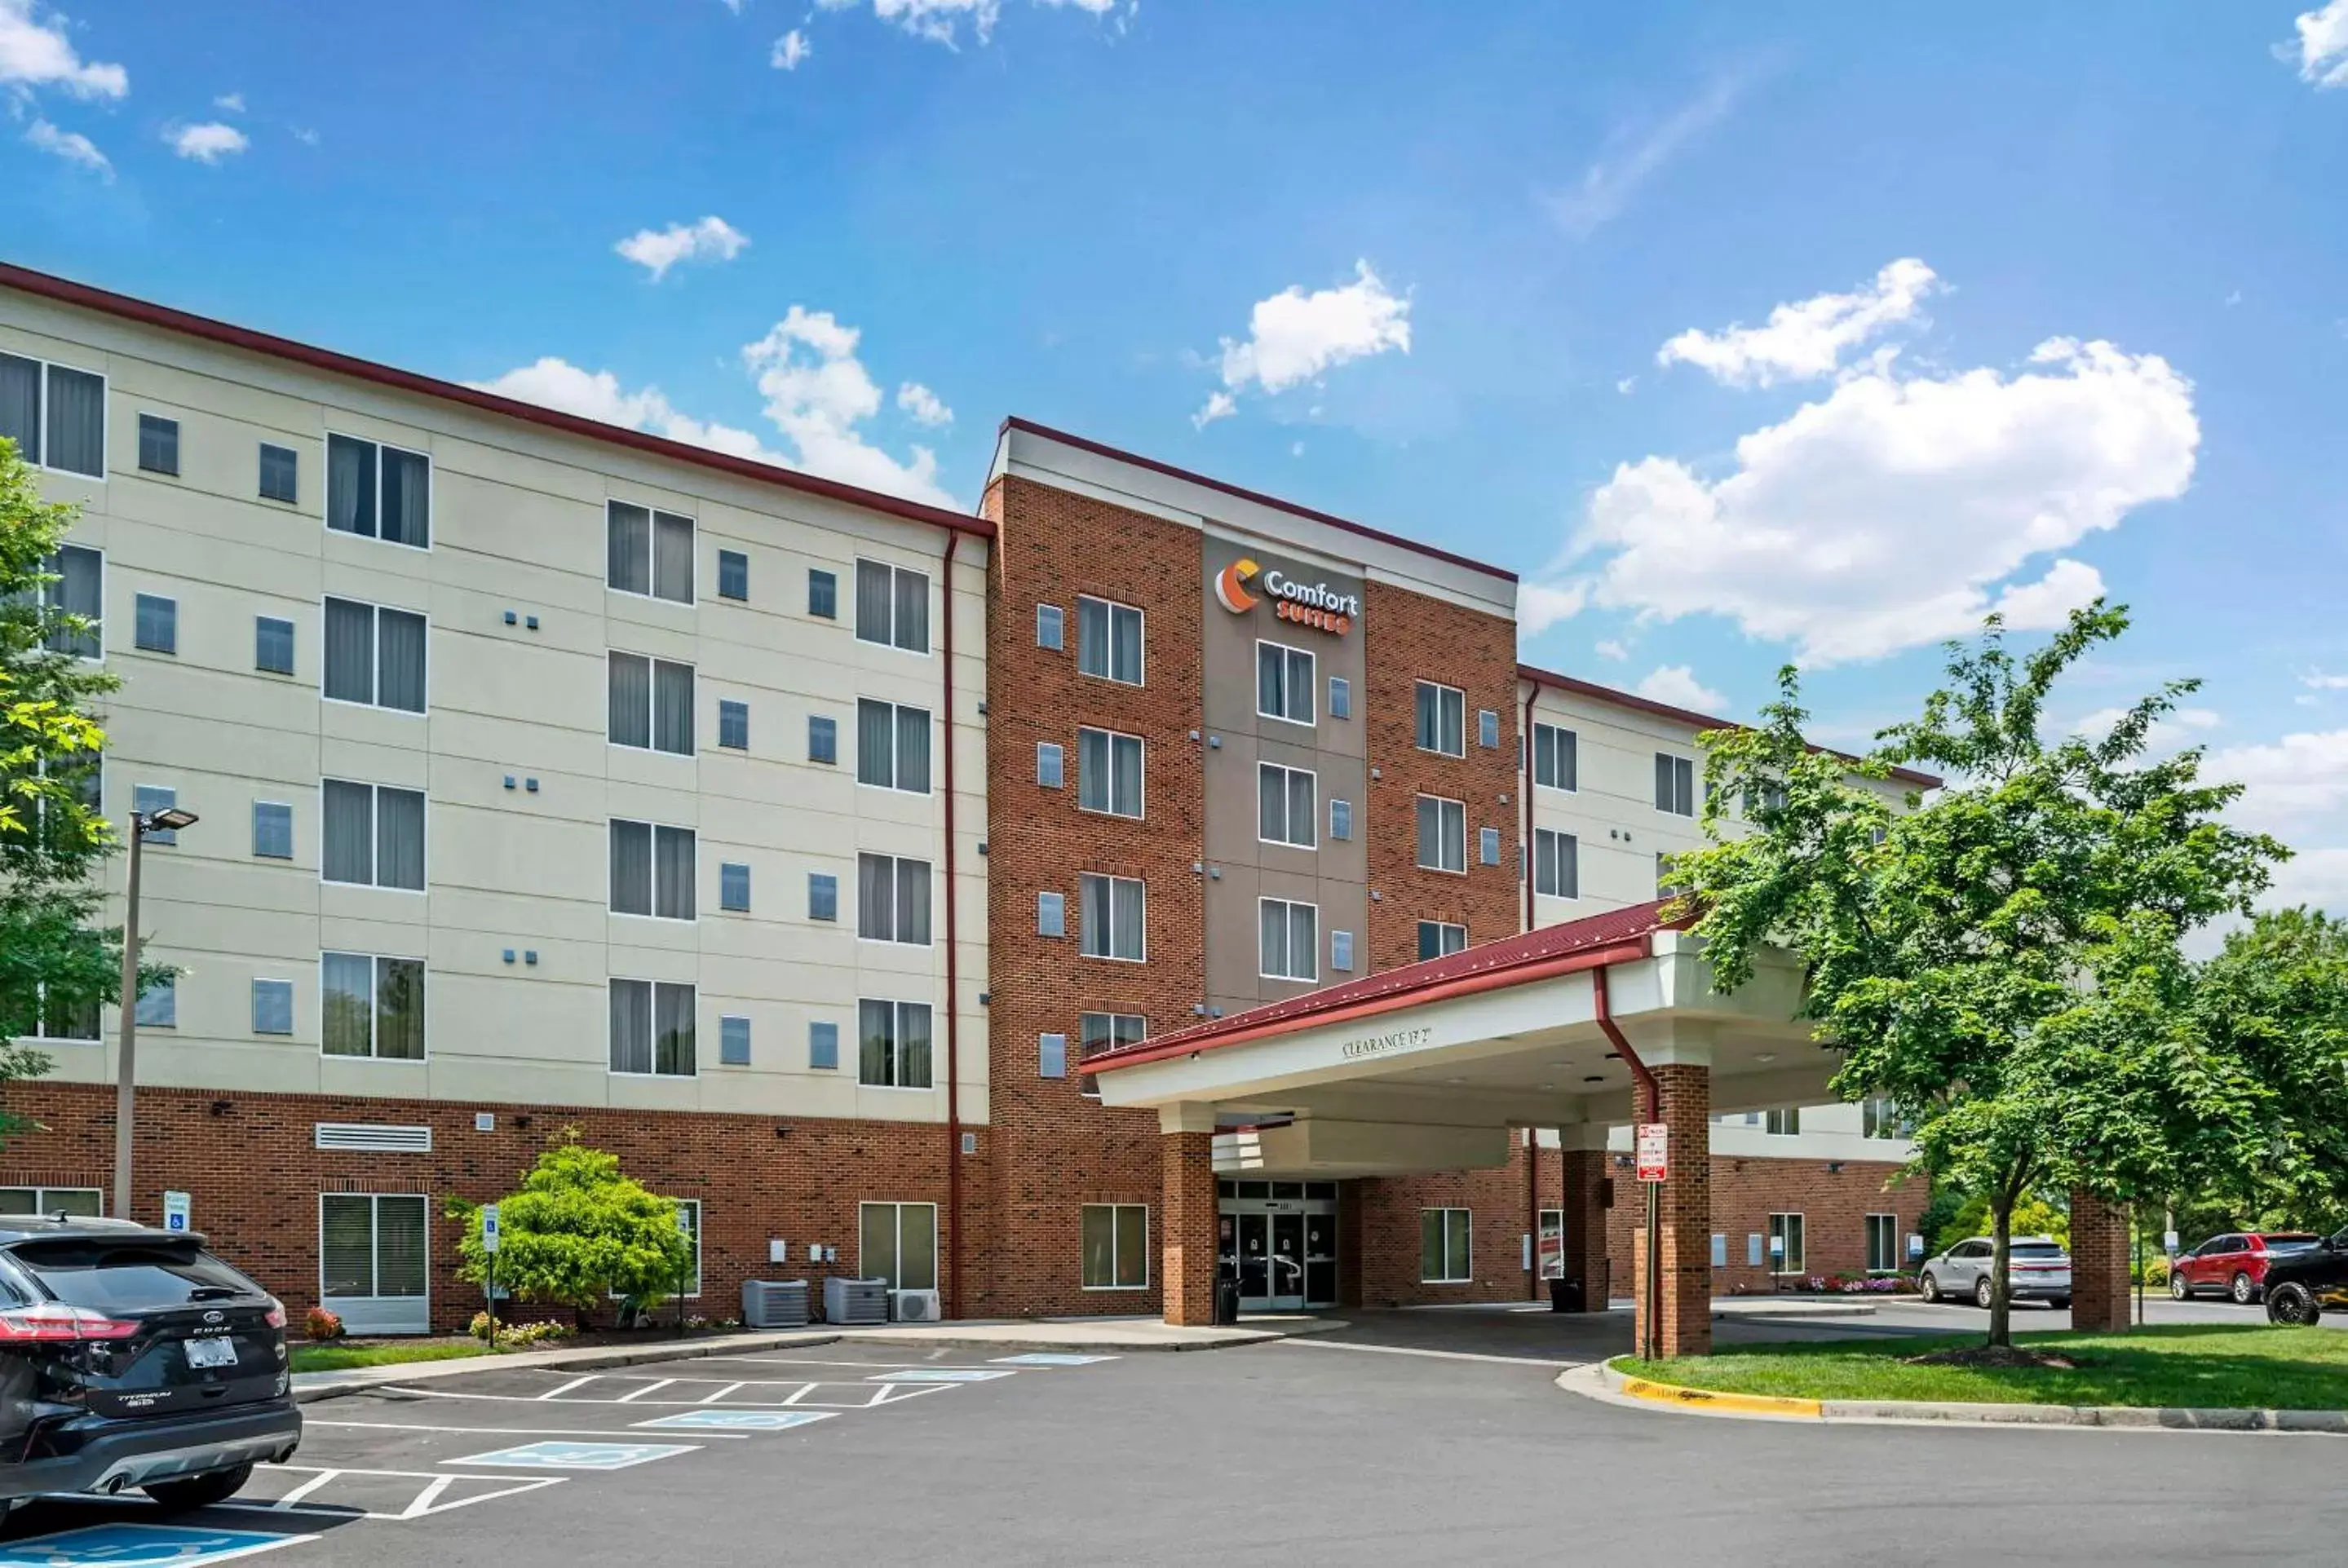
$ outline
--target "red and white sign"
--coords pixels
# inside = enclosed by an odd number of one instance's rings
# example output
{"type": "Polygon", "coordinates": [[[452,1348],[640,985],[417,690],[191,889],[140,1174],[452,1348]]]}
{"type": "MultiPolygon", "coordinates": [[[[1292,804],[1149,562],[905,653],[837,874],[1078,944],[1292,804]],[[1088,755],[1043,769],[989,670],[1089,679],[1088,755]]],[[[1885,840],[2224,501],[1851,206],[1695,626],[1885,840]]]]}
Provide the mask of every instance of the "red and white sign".
{"type": "Polygon", "coordinates": [[[1643,1184],[1659,1184],[1668,1180],[1668,1126],[1663,1123],[1644,1123],[1637,1125],[1635,1141],[1637,1180],[1643,1184]]]}

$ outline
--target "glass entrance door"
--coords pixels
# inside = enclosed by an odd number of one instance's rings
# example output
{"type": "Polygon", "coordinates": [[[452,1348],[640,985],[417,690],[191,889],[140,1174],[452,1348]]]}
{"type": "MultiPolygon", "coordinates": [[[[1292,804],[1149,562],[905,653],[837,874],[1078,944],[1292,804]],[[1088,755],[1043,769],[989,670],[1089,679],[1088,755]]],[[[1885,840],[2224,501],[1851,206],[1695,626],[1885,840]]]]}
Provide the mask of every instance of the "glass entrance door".
{"type": "Polygon", "coordinates": [[[1300,1311],[1335,1306],[1338,1294],[1337,1190],[1335,1182],[1319,1182],[1224,1179],[1219,1183],[1220,1264],[1223,1276],[1238,1280],[1242,1310],[1250,1312],[1300,1311]]]}
{"type": "Polygon", "coordinates": [[[1241,1214],[1235,1216],[1238,1228],[1238,1275],[1242,1310],[1264,1310],[1269,1306],[1270,1215],[1262,1214],[1241,1214]]]}
{"type": "Polygon", "coordinates": [[[1304,1216],[1295,1212],[1270,1214],[1271,1229],[1270,1289],[1269,1310],[1301,1310],[1305,1303],[1304,1216]]]}

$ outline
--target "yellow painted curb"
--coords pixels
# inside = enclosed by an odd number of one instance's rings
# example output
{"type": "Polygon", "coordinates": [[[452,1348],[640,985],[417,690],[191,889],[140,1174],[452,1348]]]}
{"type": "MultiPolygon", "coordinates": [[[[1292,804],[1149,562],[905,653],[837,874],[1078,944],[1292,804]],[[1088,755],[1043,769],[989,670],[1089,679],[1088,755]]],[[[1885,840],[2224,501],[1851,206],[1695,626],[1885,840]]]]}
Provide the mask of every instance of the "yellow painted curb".
{"type": "Polygon", "coordinates": [[[1710,1390],[1665,1384],[1618,1373],[1622,1394],[1658,1403],[1749,1413],[1823,1419],[1822,1401],[1817,1399],[1710,1390]]]}

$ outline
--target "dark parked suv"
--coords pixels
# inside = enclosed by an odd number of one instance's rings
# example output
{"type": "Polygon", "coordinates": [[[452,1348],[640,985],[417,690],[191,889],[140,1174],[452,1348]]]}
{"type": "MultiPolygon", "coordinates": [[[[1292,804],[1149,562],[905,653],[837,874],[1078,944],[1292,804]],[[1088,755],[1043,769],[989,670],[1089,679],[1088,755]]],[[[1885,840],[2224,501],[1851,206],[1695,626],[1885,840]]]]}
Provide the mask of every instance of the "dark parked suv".
{"type": "Polygon", "coordinates": [[[288,1459],[301,1440],[301,1418],[291,1396],[283,1307],[260,1286],[205,1250],[201,1236],[102,1219],[0,1214],[0,1514],[36,1493],[143,1491],[169,1509],[192,1509],[225,1499],[244,1484],[255,1462],[288,1459]]]}
{"type": "Polygon", "coordinates": [[[2301,1326],[2315,1324],[2324,1309],[2348,1309],[2348,1229],[2344,1229],[2315,1245],[2271,1260],[2264,1276],[2266,1308],[2270,1320],[2277,1324],[2301,1326]]]}

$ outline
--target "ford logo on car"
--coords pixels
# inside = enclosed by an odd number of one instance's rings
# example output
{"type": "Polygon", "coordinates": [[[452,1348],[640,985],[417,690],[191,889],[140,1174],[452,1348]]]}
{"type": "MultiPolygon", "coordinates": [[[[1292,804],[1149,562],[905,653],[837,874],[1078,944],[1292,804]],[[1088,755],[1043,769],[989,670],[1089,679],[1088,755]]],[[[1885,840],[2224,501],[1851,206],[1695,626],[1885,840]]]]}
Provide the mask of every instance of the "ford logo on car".
{"type": "Polygon", "coordinates": [[[224,1321],[224,1314],[218,1310],[209,1310],[203,1314],[203,1321],[208,1324],[218,1324],[224,1321]]]}

